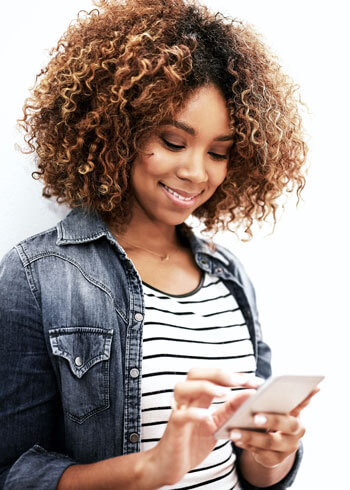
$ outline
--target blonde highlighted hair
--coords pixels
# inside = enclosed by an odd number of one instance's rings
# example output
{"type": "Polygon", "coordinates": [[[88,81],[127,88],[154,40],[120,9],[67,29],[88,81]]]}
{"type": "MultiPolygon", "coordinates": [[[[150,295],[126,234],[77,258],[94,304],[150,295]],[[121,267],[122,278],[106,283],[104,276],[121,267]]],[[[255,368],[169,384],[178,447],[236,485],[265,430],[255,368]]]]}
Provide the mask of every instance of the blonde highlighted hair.
{"type": "Polygon", "coordinates": [[[27,151],[36,153],[37,170],[32,174],[44,182],[43,195],[67,203],[70,207],[85,206],[96,209],[122,227],[130,219],[132,207],[131,170],[140,142],[165,120],[174,117],[194,91],[205,84],[212,83],[218,87],[227,101],[234,135],[234,142],[229,161],[227,176],[212,198],[197,209],[194,215],[204,223],[206,232],[242,225],[249,235],[254,220],[261,221],[276,213],[278,199],[285,190],[300,193],[305,183],[302,168],[305,162],[307,149],[304,139],[295,85],[281,70],[278,63],[253,28],[238,20],[211,13],[207,8],[193,1],[178,0],[95,1],[96,8],[90,12],[80,12],[78,18],[68,29],[51,52],[51,60],[38,76],[30,98],[25,101],[23,118],[18,122],[26,132],[27,151]]]}

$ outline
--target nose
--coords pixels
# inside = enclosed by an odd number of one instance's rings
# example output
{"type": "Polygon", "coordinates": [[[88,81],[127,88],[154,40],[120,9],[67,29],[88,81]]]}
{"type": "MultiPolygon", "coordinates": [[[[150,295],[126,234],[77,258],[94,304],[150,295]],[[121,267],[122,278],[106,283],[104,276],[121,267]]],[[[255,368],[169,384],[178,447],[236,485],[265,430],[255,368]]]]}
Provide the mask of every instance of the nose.
{"type": "Polygon", "coordinates": [[[186,160],[180,164],[177,170],[177,175],[180,179],[184,180],[188,180],[194,183],[200,183],[207,182],[208,176],[206,166],[205,157],[202,153],[198,151],[199,152],[193,152],[189,155],[188,153],[186,156],[186,160]]]}

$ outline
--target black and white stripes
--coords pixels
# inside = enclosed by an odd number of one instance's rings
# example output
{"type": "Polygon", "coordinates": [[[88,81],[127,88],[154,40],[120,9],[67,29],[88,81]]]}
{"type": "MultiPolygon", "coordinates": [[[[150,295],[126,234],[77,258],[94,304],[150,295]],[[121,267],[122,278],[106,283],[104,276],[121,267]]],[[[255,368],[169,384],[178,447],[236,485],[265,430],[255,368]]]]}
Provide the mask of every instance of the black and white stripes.
{"type": "MultiPolygon", "coordinates": [[[[232,372],[241,372],[254,373],[256,368],[252,345],[247,327],[241,312],[235,300],[222,281],[206,273],[196,290],[186,295],[169,295],[144,284],[145,308],[142,379],[142,435],[141,450],[147,450],[154,446],[163,434],[170,414],[173,389],[176,383],[184,380],[191,367],[219,367],[232,372]]],[[[228,490],[232,488],[239,489],[235,467],[235,456],[229,442],[219,441],[212,453],[196,468],[189,472],[174,488],[182,489],[199,488],[228,490]]],[[[218,402],[214,402],[213,409],[217,407],[218,402]]]]}

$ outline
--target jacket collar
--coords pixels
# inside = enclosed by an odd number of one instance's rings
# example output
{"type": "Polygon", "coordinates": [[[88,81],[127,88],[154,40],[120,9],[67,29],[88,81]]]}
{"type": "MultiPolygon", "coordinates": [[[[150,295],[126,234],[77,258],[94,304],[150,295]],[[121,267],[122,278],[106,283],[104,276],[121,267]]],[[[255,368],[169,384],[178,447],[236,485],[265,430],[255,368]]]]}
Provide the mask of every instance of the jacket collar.
{"type": "Polygon", "coordinates": [[[57,225],[57,231],[58,237],[56,243],[58,245],[80,244],[90,242],[111,234],[106,225],[100,216],[95,210],[91,210],[87,208],[78,207],[71,210],[69,214],[57,225]]]}
{"type": "Polygon", "coordinates": [[[205,240],[197,237],[192,231],[189,236],[189,240],[193,253],[197,256],[203,256],[201,255],[207,256],[213,259],[217,259],[226,266],[228,266],[229,262],[225,256],[215,247],[213,248],[210,243],[210,242],[205,240]]]}
{"type": "MultiPolygon", "coordinates": [[[[81,244],[93,241],[105,236],[112,242],[117,243],[116,239],[110,231],[97,211],[86,208],[78,207],[72,210],[57,226],[57,231],[58,237],[56,243],[58,245],[81,244]]],[[[229,266],[229,261],[218,249],[214,250],[210,245],[210,243],[198,237],[193,232],[189,232],[188,238],[190,245],[198,263],[202,268],[206,269],[207,261],[205,257],[220,261],[225,266],[229,266]]]]}

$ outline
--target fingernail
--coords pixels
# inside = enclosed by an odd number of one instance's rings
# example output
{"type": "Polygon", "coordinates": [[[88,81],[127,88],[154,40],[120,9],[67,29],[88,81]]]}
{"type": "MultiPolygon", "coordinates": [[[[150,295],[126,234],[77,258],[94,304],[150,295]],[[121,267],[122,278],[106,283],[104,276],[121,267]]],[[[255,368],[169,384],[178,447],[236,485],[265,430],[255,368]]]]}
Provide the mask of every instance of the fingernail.
{"type": "Polygon", "coordinates": [[[266,424],[267,420],[267,418],[263,415],[259,414],[254,416],[254,423],[259,426],[266,424]]]}
{"type": "Polygon", "coordinates": [[[238,431],[232,431],[230,434],[230,439],[234,441],[238,441],[242,437],[240,432],[238,431]]]}

